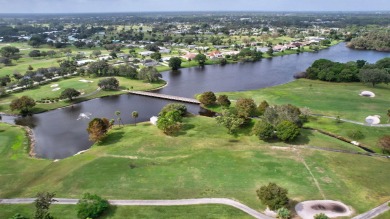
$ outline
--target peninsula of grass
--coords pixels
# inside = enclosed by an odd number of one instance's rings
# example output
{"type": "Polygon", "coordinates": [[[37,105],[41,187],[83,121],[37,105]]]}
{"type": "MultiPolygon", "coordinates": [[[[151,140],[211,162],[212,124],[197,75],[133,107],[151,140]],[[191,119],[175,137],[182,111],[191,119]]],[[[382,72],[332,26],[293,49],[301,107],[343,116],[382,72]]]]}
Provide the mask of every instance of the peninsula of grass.
{"type": "Polygon", "coordinates": [[[99,97],[126,93],[126,90],[152,90],[160,87],[166,84],[166,82],[161,80],[155,83],[147,83],[140,80],[134,80],[121,77],[115,77],[118,79],[120,86],[118,91],[108,91],[98,90],[98,81],[104,78],[73,77],[72,78],[62,79],[44,85],[38,86],[19,92],[12,93],[4,97],[0,98],[0,112],[9,113],[16,113],[9,110],[9,105],[12,100],[24,96],[28,96],[32,98],[36,101],[58,98],[61,94],[61,92],[67,88],[73,88],[81,92],[83,94],[71,102],[67,100],[57,101],[53,101],[50,103],[39,103],[31,110],[35,113],[41,112],[69,105],[75,103],[99,97]]]}
{"type": "MultiPolygon", "coordinates": [[[[13,140],[7,141],[0,153],[0,183],[2,187],[0,194],[1,198],[34,197],[38,191],[56,192],[57,197],[80,198],[84,192],[94,193],[108,199],[174,199],[211,197],[230,198],[241,202],[259,211],[263,211],[266,207],[256,198],[256,189],[270,182],[274,182],[288,189],[290,198],[295,201],[318,199],[332,199],[339,200],[353,207],[357,213],[362,213],[390,199],[390,183],[387,179],[390,172],[390,164],[387,159],[309,149],[293,148],[287,144],[278,142],[264,142],[255,137],[242,133],[237,136],[228,135],[226,129],[217,125],[215,119],[198,116],[184,118],[184,128],[175,137],[167,136],[150,123],[114,127],[103,142],[95,145],[87,152],[55,162],[47,160],[29,158],[24,148],[19,144],[28,140],[24,137],[18,141],[13,140]],[[323,194],[319,190],[314,182],[313,175],[318,182],[323,194]],[[313,176],[310,173],[302,161],[305,161],[313,176]],[[13,155],[26,153],[23,157],[13,155]]],[[[346,150],[353,150],[341,142],[306,129],[294,144],[314,145],[322,142],[322,147],[334,147],[346,150]]],[[[0,124],[1,136],[10,136],[18,128],[8,125],[0,124]]],[[[153,217],[157,210],[153,208],[142,207],[143,213],[138,209],[140,216],[153,217]]],[[[186,206],[184,211],[199,213],[199,206],[186,206]]],[[[0,218],[17,212],[16,207],[14,212],[0,210],[0,218]]],[[[161,211],[171,214],[170,208],[160,207],[161,211]]],[[[138,207],[123,208],[125,212],[138,207]]],[[[114,216],[106,218],[116,218],[118,213],[114,212],[114,216]]],[[[20,129],[17,135],[24,136],[20,129]]],[[[225,207],[220,211],[227,211],[225,207]]]]}

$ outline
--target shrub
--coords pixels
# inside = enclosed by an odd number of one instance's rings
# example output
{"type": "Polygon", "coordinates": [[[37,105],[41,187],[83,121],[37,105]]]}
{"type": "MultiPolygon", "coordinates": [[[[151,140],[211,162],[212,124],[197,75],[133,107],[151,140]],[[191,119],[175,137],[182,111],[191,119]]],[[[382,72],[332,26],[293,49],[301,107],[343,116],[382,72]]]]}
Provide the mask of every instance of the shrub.
{"type": "Polygon", "coordinates": [[[228,107],[230,106],[231,102],[228,98],[228,96],[226,95],[219,95],[217,99],[217,103],[223,107],[229,108],[228,107]]]}
{"type": "Polygon", "coordinates": [[[268,102],[264,100],[264,101],[261,102],[257,108],[258,112],[260,116],[264,114],[265,111],[269,106],[268,102]]]}
{"type": "Polygon", "coordinates": [[[279,208],[286,207],[288,204],[289,200],[287,196],[288,192],[287,189],[278,186],[278,185],[274,183],[270,183],[266,186],[263,186],[259,188],[256,192],[258,197],[262,202],[262,203],[266,205],[272,210],[281,209],[279,208]]]}
{"type": "Polygon", "coordinates": [[[257,112],[257,107],[253,99],[249,98],[242,98],[237,101],[236,106],[237,113],[241,118],[248,119],[253,116],[256,116],[257,112]]]}
{"type": "Polygon", "coordinates": [[[329,217],[323,213],[318,214],[314,215],[314,219],[329,219],[329,217]]]}
{"type": "Polygon", "coordinates": [[[100,216],[109,208],[109,204],[108,201],[95,194],[85,193],[82,199],[81,198],[77,204],[77,214],[78,218],[82,219],[91,218],[96,218],[100,216]]]}
{"type": "Polygon", "coordinates": [[[204,105],[207,106],[214,105],[216,102],[216,97],[214,93],[210,91],[208,91],[203,93],[202,93],[199,98],[199,102],[204,105]]]}
{"type": "Polygon", "coordinates": [[[256,122],[252,130],[252,133],[257,136],[258,136],[260,140],[265,140],[263,141],[269,140],[275,137],[274,128],[272,125],[266,122],[260,120],[256,122]]]}
{"type": "Polygon", "coordinates": [[[163,107],[159,114],[160,115],[164,115],[170,111],[174,111],[176,110],[180,112],[181,116],[185,116],[187,113],[187,108],[184,104],[176,103],[170,103],[172,104],[168,104],[163,107]]]}
{"type": "Polygon", "coordinates": [[[276,135],[280,140],[285,141],[291,141],[295,139],[300,133],[300,128],[292,122],[288,121],[283,121],[277,125],[276,128],[276,135]]]}
{"type": "Polygon", "coordinates": [[[280,208],[277,210],[277,214],[278,218],[285,219],[289,219],[291,217],[291,213],[290,212],[287,208],[283,207],[281,208],[280,208]]]}
{"type": "Polygon", "coordinates": [[[384,136],[379,139],[379,144],[382,148],[383,153],[387,153],[390,154],[390,136],[384,136]]]}

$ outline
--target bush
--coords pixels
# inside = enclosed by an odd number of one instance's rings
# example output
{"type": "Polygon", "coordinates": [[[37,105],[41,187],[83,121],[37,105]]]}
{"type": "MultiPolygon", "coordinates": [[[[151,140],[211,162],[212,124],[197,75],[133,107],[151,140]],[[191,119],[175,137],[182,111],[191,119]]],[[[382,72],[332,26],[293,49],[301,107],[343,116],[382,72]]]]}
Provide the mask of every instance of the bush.
{"type": "Polygon", "coordinates": [[[217,99],[217,103],[223,107],[229,108],[228,107],[230,106],[231,102],[228,98],[228,96],[226,95],[219,95],[217,99]]]}
{"type": "Polygon", "coordinates": [[[383,153],[386,153],[390,154],[390,136],[383,136],[383,137],[379,139],[379,144],[382,148],[383,153]]]}
{"type": "Polygon", "coordinates": [[[176,110],[180,112],[181,116],[185,116],[187,113],[187,109],[185,105],[184,104],[176,103],[170,103],[172,104],[168,104],[163,107],[159,114],[160,115],[164,115],[170,111],[174,111],[176,110]]]}
{"type": "Polygon", "coordinates": [[[82,219],[91,218],[96,218],[100,216],[109,208],[109,204],[108,201],[95,194],[85,193],[82,199],[81,198],[77,204],[77,214],[78,218],[82,219]]]}
{"type": "Polygon", "coordinates": [[[314,215],[314,219],[329,219],[329,217],[323,213],[318,214],[314,215]]]}
{"type": "Polygon", "coordinates": [[[261,121],[257,121],[252,130],[252,133],[257,136],[258,136],[260,140],[264,140],[265,141],[270,140],[275,137],[274,128],[272,125],[266,122],[259,120],[261,121]]]}
{"type": "Polygon", "coordinates": [[[291,141],[295,139],[300,133],[300,128],[292,122],[288,121],[283,121],[277,125],[276,128],[276,134],[279,139],[283,141],[291,141]]]}
{"type": "Polygon", "coordinates": [[[242,98],[236,101],[236,108],[238,116],[242,117],[240,118],[248,119],[253,116],[256,116],[257,114],[257,107],[253,99],[249,98],[242,98]]]}
{"type": "Polygon", "coordinates": [[[278,186],[278,185],[274,183],[270,183],[266,186],[263,186],[259,188],[256,192],[258,197],[262,202],[262,203],[266,205],[272,210],[281,209],[279,208],[286,207],[288,204],[289,200],[287,196],[288,192],[287,189],[278,186]]]}
{"type": "Polygon", "coordinates": [[[348,137],[349,137],[355,140],[363,139],[365,137],[363,133],[359,130],[352,130],[347,133],[348,137]]]}
{"type": "Polygon", "coordinates": [[[291,217],[291,213],[290,212],[287,208],[283,207],[281,208],[279,208],[277,212],[277,217],[283,219],[289,219],[291,217]]]}
{"type": "Polygon", "coordinates": [[[206,92],[205,92],[200,95],[199,100],[200,103],[206,106],[210,106],[215,104],[216,102],[216,97],[214,93],[210,91],[206,92]]]}

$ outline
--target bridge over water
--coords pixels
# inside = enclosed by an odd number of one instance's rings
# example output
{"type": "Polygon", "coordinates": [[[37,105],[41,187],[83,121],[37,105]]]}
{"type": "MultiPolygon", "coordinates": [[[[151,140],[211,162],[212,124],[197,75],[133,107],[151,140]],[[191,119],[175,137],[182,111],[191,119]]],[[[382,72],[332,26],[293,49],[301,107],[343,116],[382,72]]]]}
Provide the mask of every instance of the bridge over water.
{"type": "Polygon", "coordinates": [[[137,95],[152,97],[157,98],[171,100],[188,103],[196,104],[200,104],[200,102],[199,101],[195,99],[182,97],[170,95],[156,93],[140,91],[128,91],[129,93],[137,95]]]}

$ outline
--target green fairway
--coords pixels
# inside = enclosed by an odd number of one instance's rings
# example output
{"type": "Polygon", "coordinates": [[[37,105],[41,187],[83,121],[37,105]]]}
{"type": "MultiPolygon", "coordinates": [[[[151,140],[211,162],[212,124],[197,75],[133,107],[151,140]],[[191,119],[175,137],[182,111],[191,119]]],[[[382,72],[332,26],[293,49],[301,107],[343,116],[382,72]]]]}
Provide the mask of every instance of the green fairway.
{"type": "Polygon", "coordinates": [[[313,113],[322,114],[330,116],[339,116],[343,119],[348,119],[363,122],[368,115],[380,115],[382,118],[382,122],[387,122],[387,117],[386,112],[390,105],[390,87],[386,85],[378,85],[374,87],[360,83],[332,83],[312,80],[301,79],[282,85],[256,90],[237,92],[225,92],[222,94],[227,94],[230,99],[236,100],[242,97],[252,98],[259,103],[265,99],[271,104],[292,104],[302,108],[307,106],[313,113]],[[376,95],[374,98],[363,97],[358,95],[365,90],[373,91],[376,95]]]}
{"type": "MultiPolygon", "coordinates": [[[[138,218],[190,218],[199,219],[228,218],[251,219],[252,217],[237,209],[229,206],[219,205],[194,205],[192,206],[165,206],[161,207],[157,206],[111,206],[109,210],[100,218],[109,219],[138,218]]],[[[8,218],[13,216],[17,212],[18,212],[25,216],[33,216],[36,208],[32,205],[0,205],[0,218],[8,218]]],[[[52,205],[50,208],[50,213],[54,218],[69,219],[77,218],[77,210],[75,205],[52,205]]]]}
{"type": "MultiPolygon", "coordinates": [[[[115,77],[118,79],[120,86],[120,90],[116,91],[106,91],[98,90],[98,81],[104,78],[73,77],[68,79],[63,79],[46,84],[19,92],[13,93],[4,97],[0,98],[0,112],[12,113],[9,108],[9,105],[12,100],[26,95],[26,96],[32,97],[35,101],[50,98],[58,98],[61,94],[61,92],[67,88],[73,88],[81,92],[83,94],[79,98],[75,99],[76,102],[83,101],[94,98],[104,96],[125,93],[123,90],[151,90],[162,86],[166,83],[163,80],[155,83],[146,83],[140,80],[133,80],[121,77],[115,77]]],[[[41,112],[47,110],[65,106],[71,104],[69,101],[58,101],[60,102],[46,103],[39,103],[34,107],[33,112],[41,112]]]]}
{"type": "MultiPolygon", "coordinates": [[[[14,157],[13,154],[23,154],[26,150],[14,146],[15,150],[6,149],[7,153],[1,153],[0,166],[0,182],[2,186],[0,197],[4,198],[23,197],[32,197],[39,191],[56,191],[57,197],[78,198],[85,192],[96,193],[108,199],[170,199],[216,197],[230,198],[241,202],[259,211],[263,211],[265,207],[258,201],[255,191],[262,185],[274,182],[288,189],[290,198],[296,201],[324,198],[312,178],[302,161],[305,160],[318,182],[326,198],[340,200],[353,207],[360,213],[382,203],[390,197],[390,183],[386,178],[390,173],[389,162],[385,159],[305,149],[293,149],[282,143],[265,143],[252,136],[240,135],[236,137],[228,135],[223,127],[216,126],[215,119],[197,116],[184,119],[184,129],[175,137],[166,136],[154,126],[147,123],[142,123],[136,126],[115,127],[103,142],[95,146],[84,154],[64,159],[57,162],[33,159],[24,156],[14,157]]],[[[329,147],[347,150],[354,150],[351,146],[311,131],[305,130],[303,134],[294,144],[314,145],[322,142],[321,147],[329,147]]],[[[187,214],[173,208],[173,210],[162,208],[146,208],[144,213],[138,209],[134,211],[141,216],[152,217],[160,211],[174,215],[187,214]]],[[[1,124],[2,136],[10,136],[18,129],[1,124]]],[[[190,207],[183,207],[184,211],[195,215],[201,210],[190,207]]],[[[128,211],[127,208],[118,208],[113,217],[128,211]]],[[[223,214],[228,210],[217,208],[215,214],[223,214]]],[[[13,141],[6,144],[7,148],[17,143],[13,141]]],[[[133,210],[138,207],[128,207],[133,210]]],[[[20,142],[27,141],[22,138],[20,142]]]]}

